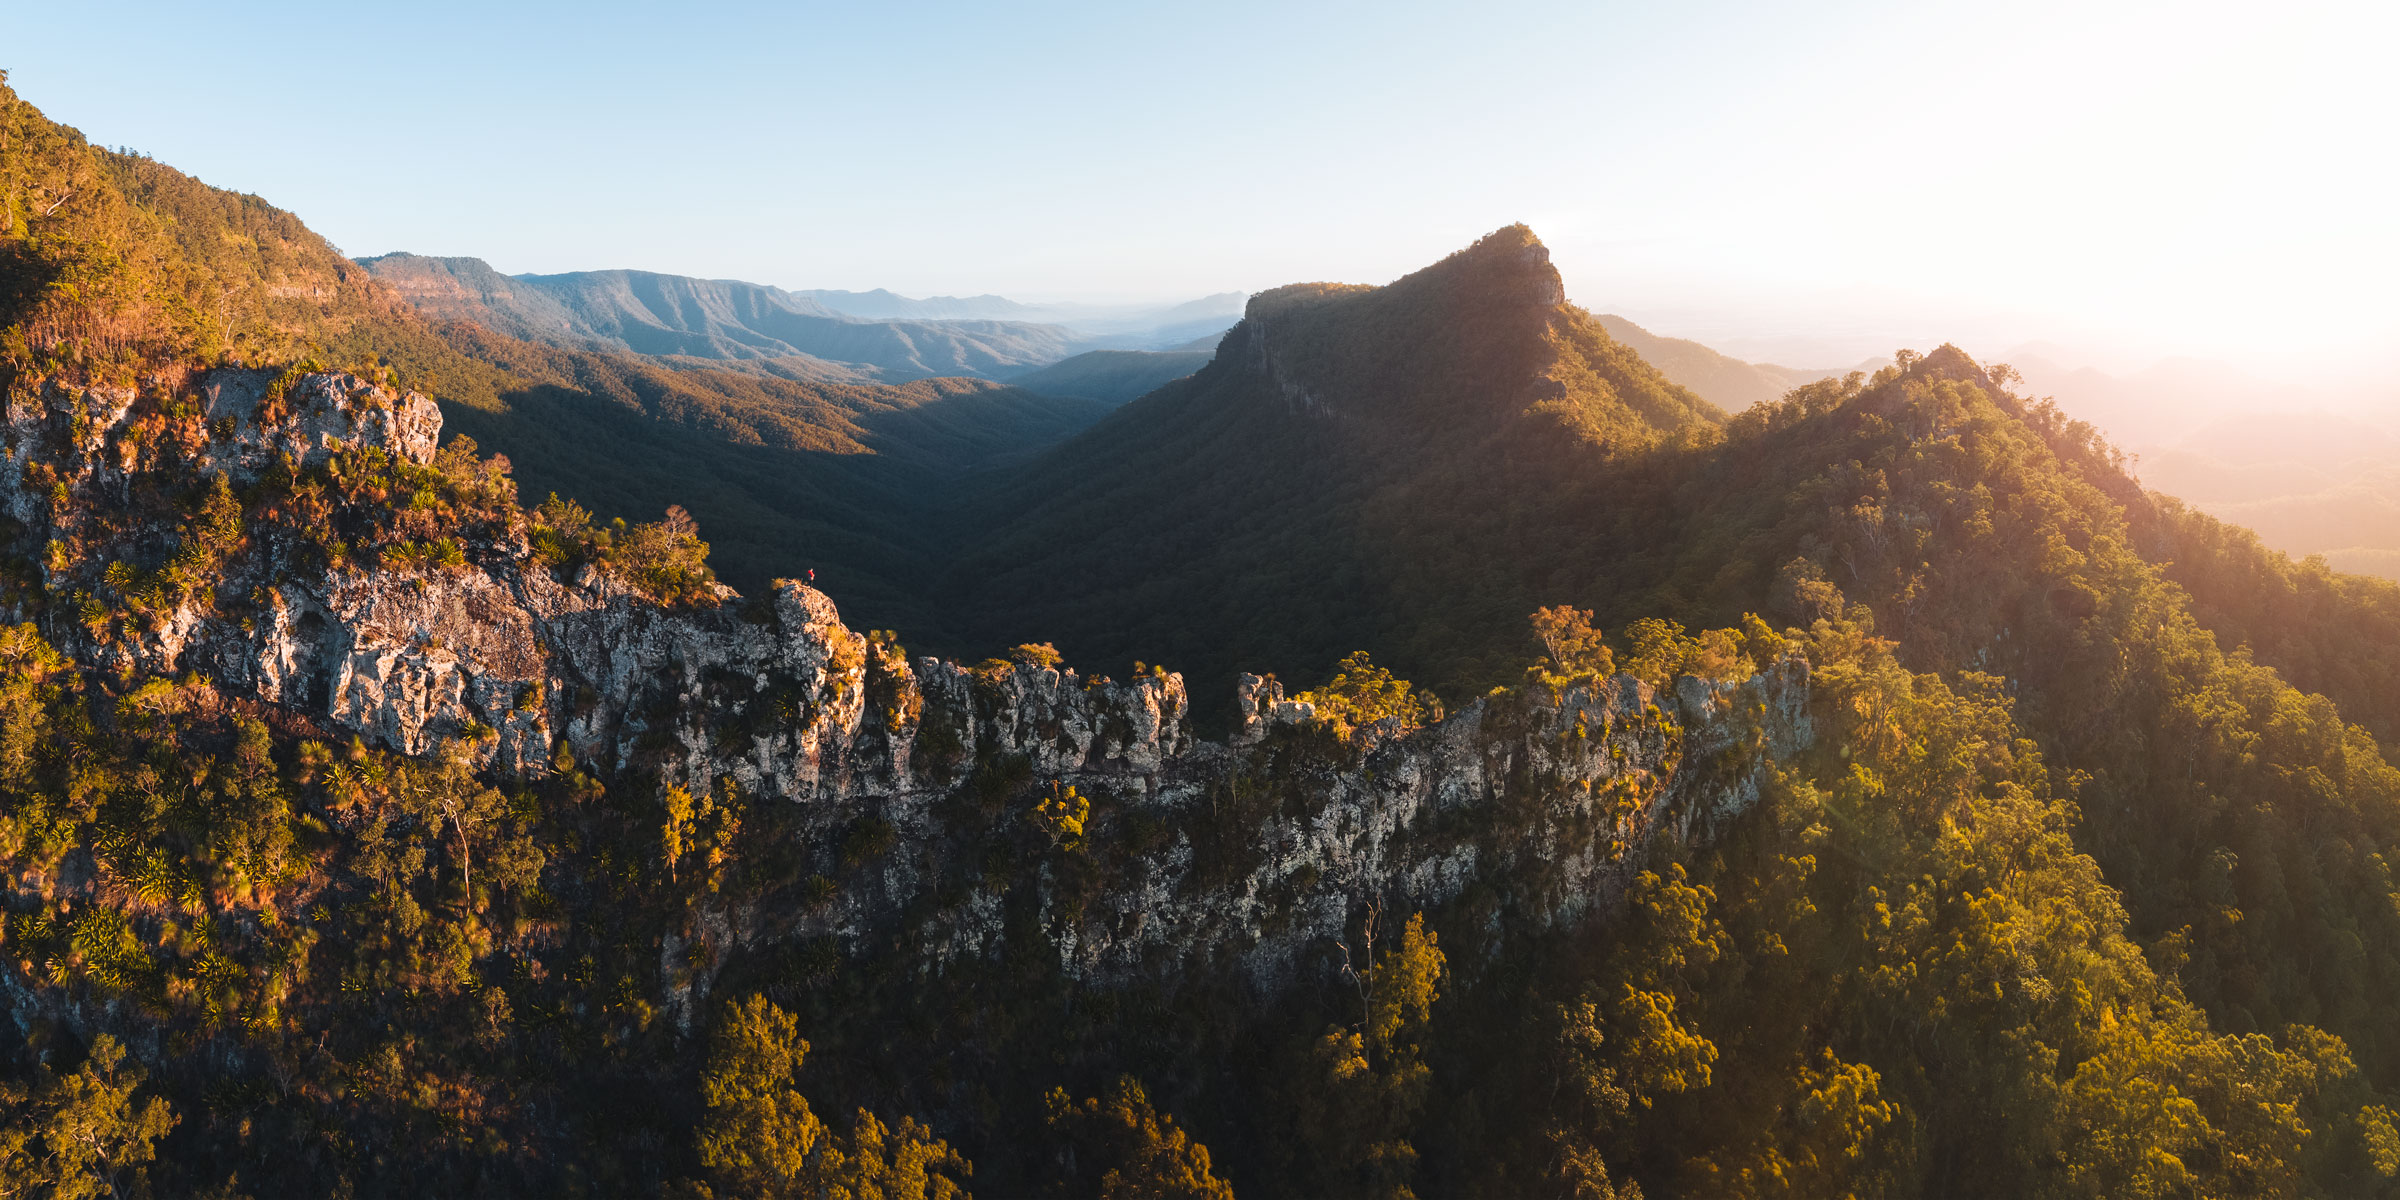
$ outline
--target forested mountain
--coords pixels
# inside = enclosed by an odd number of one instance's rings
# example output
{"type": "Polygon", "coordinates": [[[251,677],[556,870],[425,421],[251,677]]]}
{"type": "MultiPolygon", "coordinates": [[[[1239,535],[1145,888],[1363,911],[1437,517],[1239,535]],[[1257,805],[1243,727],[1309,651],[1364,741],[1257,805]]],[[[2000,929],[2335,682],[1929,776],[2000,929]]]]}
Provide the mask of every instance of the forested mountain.
{"type": "Polygon", "coordinates": [[[1054,325],[992,320],[869,320],[845,316],[802,296],[762,285],[624,270],[504,277],[478,259],[391,254],[359,261],[435,321],[470,321],[511,337],[563,347],[702,359],[788,363],[803,376],[853,382],[900,382],[937,376],[997,377],[1061,359],[1071,353],[1072,334],[1054,325]]]}
{"type": "Polygon", "coordinates": [[[1095,406],[957,380],[854,390],[695,370],[428,323],[283,212],[88,144],[0,89],[0,982],[0,1180],[29,1195],[1165,1196],[2371,1196],[2400,1194],[2400,893],[2384,856],[2400,838],[2400,587],[2333,574],[2140,488],[2095,433],[1948,346],[1725,415],[1566,304],[1540,242],[1514,225],[1387,287],[1303,284],[1258,295],[1210,364],[1067,435],[1095,406]],[[524,506],[518,476],[624,488],[764,489],[779,469],[813,480],[799,516],[905,559],[886,598],[1005,653],[973,667],[909,652],[917,628],[858,630],[844,578],[728,589],[712,568],[710,517],[603,522],[563,499],[524,506]],[[1066,669],[1082,660],[1141,658],[1121,680],[1066,669]],[[878,459],[912,474],[882,492],[855,471],[878,459]],[[910,574],[968,548],[936,589],[910,574]],[[511,440],[514,466],[459,433],[511,440]]]}
{"type": "Polygon", "coordinates": [[[1380,289],[1310,283],[1259,294],[1206,369],[1135,402],[998,486],[976,508],[996,516],[952,575],[944,602],[995,641],[1053,640],[1080,661],[1162,658],[1201,678],[1204,712],[1239,670],[1324,671],[1348,650],[1367,645],[1446,694],[1506,677],[1522,650],[1514,625],[1553,592],[1572,594],[1571,580],[1616,572],[1565,537],[1607,490],[1623,489],[1675,450],[1711,440],[1724,413],[1650,367],[1564,298],[1546,251],[1524,227],[1510,227],[1447,260],[1380,289]]]}
{"type": "Polygon", "coordinates": [[[448,340],[521,379],[489,405],[446,404],[448,427],[510,457],[525,493],[573,498],[606,518],[644,519],[679,504],[708,525],[718,571],[730,582],[754,591],[776,577],[809,574],[841,590],[852,613],[879,626],[906,624],[928,639],[947,634],[950,625],[927,601],[929,587],[952,552],[956,506],[969,481],[1018,463],[1086,427],[1110,409],[1102,400],[1039,394],[978,379],[942,378],[889,386],[808,383],[721,371],[675,370],[646,359],[570,352],[492,337],[471,325],[446,330],[448,340]]]}
{"type": "MultiPolygon", "coordinates": [[[[214,190],[160,163],[85,146],[10,95],[7,102],[27,130],[10,147],[15,233],[0,278],[23,315],[12,326],[29,363],[120,361],[117,378],[187,371],[189,362],[331,363],[406,382],[440,398],[453,428],[524,460],[523,482],[533,497],[555,490],[607,519],[649,520],[676,503],[709,522],[723,573],[746,587],[812,570],[841,583],[859,613],[879,623],[928,619],[922,583],[947,550],[940,518],[958,480],[1053,444],[1106,411],[1095,401],[1037,395],[977,380],[947,379],[887,387],[704,368],[690,361],[564,348],[507,335],[558,315],[543,308],[458,310],[498,322],[430,324],[388,286],[264,200],[214,190]],[[35,302],[64,288],[85,302],[45,309],[35,302]],[[27,238],[37,217],[45,223],[38,255],[27,238]]],[[[470,292],[506,278],[460,268],[445,278],[470,292]]]]}
{"type": "Polygon", "coordinates": [[[1044,394],[1097,400],[1113,405],[1132,400],[1193,373],[1213,358],[1213,351],[1143,351],[1101,350],[1087,352],[1011,379],[1012,385],[1044,394]]]}

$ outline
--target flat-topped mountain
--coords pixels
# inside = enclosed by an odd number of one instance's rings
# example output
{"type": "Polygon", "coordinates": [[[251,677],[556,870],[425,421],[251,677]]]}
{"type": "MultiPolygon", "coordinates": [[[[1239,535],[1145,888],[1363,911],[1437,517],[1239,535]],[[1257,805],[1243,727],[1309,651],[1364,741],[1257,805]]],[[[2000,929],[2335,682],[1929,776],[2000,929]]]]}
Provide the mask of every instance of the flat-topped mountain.
{"type": "Polygon", "coordinates": [[[1510,622],[1538,605],[1563,545],[1544,546],[1556,506],[1575,504],[1625,463],[1660,448],[1713,437],[1723,412],[1665,378],[1564,298],[1557,272],[1530,230],[1514,225],[1439,263],[1381,288],[1309,283],[1259,293],[1206,367],[1135,402],[1023,469],[980,503],[988,521],[951,579],[948,606],[980,623],[993,639],[1018,640],[1035,630],[1091,660],[1160,655],[1213,682],[1241,670],[1322,669],[1358,645],[1372,646],[1436,688],[1495,677],[1500,661],[1456,654],[1456,629],[1510,622]]]}

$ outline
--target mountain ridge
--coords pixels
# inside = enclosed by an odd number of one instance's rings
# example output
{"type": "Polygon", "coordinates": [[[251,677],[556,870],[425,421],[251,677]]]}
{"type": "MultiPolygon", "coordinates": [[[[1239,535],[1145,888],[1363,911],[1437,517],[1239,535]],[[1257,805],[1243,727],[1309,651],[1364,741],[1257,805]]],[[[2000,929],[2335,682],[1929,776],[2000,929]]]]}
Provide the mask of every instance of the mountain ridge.
{"type": "Polygon", "coordinates": [[[0,664],[0,1178],[73,1194],[926,1194],[1457,1196],[2362,1194],[2390,1189],[2400,1138],[2400,908],[2383,848],[2399,843],[2400,588],[2331,574],[2142,489],[2105,439],[1950,345],[1723,415],[1564,301],[1538,239],[1517,225],[1385,288],[1301,285],[1260,296],[1212,361],[1012,469],[1023,421],[952,422],[954,401],[1067,417],[1073,406],[964,379],[848,391],[531,344],[464,322],[433,327],[283,212],[83,143],[0,89],[0,664]],[[826,528],[956,547],[984,519],[998,595],[984,663],[914,655],[804,582],[724,587],[690,512],[608,522],[561,498],[524,508],[514,472],[586,465],[595,416],[626,422],[612,453],[695,434],[687,485],[751,445],[871,463],[888,419],[933,423],[920,466],[988,465],[943,532],[838,485],[826,528]],[[1048,628],[1082,661],[1101,633],[1226,681],[1221,741],[1189,734],[1208,687],[1142,663],[1120,680],[1068,671],[1048,628]],[[556,437],[513,464],[439,425],[476,412],[556,437]],[[1323,682],[1294,693],[1251,662],[1323,682]]]}
{"type": "Polygon", "coordinates": [[[1463,624],[1522,619],[1521,584],[1486,587],[1475,546],[1517,544],[1527,527],[1512,501],[1520,476],[1557,481],[1555,504],[1591,485],[1577,477],[1587,455],[1627,462],[1679,438],[1703,438],[1724,416],[1617,345],[1591,317],[1564,304],[1562,281],[1531,231],[1512,225],[1447,259],[1384,286],[1298,284],[1259,293],[1207,367],[1130,403],[988,490],[972,507],[988,516],[967,542],[978,548],[950,573],[945,607],[979,615],[987,643],[1048,638],[1086,662],[1165,654],[1210,689],[1242,670],[1322,670],[1356,644],[1374,645],[1405,672],[1445,691],[1500,673],[1497,663],[1442,662],[1427,650],[1463,624]],[[1427,505],[1472,524],[1475,531],[1427,545],[1403,526],[1427,505]]]}
{"type": "MultiPolygon", "coordinates": [[[[1773,364],[1748,362],[1728,356],[1695,341],[1657,335],[1626,318],[1603,313],[1596,318],[1616,340],[1623,342],[1669,377],[1732,413],[1754,405],[1779,399],[1795,387],[1842,375],[1847,371],[1796,369],[1773,364]]],[[[1884,364],[1870,361],[1859,368],[1870,373],[1884,364]]]]}
{"type": "Polygon", "coordinates": [[[802,297],[763,285],[624,270],[505,277],[478,259],[391,254],[358,260],[367,270],[400,286],[401,293],[435,320],[472,320],[507,335],[568,348],[722,360],[815,360],[860,381],[897,382],[948,375],[990,378],[1065,358],[1072,338],[1058,326],[996,321],[876,321],[846,316],[802,297]]]}

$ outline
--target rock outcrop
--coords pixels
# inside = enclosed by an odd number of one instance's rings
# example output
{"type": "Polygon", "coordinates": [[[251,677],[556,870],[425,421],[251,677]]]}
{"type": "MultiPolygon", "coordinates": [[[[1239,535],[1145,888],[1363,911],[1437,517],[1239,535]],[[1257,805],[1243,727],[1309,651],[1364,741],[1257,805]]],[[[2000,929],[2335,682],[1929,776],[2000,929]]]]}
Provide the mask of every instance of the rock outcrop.
{"type": "MultiPolygon", "coordinates": [[[[533,552],[520,514],[462,534],[461,563],[377,568],[312,558],[303,532],[256,520],[210,581],[165,613],[117,633],[61,600],[89,585],[71,562],[54,563],[41,583],[47,600],[18,599],[95,665],[154,674],[202,673],[224,691],[281,706],[325,729],[415,754],[458,753],[504,775],[584,768],[616,785],[733,789],[752,803],[796,803],[811,861],[849,878],[836,900],[791,911],[722,911],[694,923],[692,936],[733,944],[822,935],[854,944],[905,922],[936,960],[998,955],[1009,937],[988,862],[993,844],[1031,846],[1043,936],[1072,976],[1109,980],[1230,955],[1267,988],[1341,938],[1364,906],[1452,904],[1480,885],[1492,932],[1568,922],[1619,893],[1659,829],[1703,837],[1755,799],[1763,763],[1807,741],[1807,666],[1795,658],[1740,683],[1684,679],[1663,693],[1630,677],[1494,694],[1425,729],[1386,722],[1337,733],[1269,678],[1243,678],[1238,729],[1223,744],[1193,738],[1182,677],[1161,672],[1116,682],[1037,665],[916,660],[845,627],[828,596],[791,581],[753,602],[719,588],[712,603],[666,608],[592,565],[567,579],[533,552]],[[1069,787],[1093,812],[1075,837],[1042,839],[1028,824],[1033,799],[1069,787]],[[888,835],[861,862],[844,840],[865,822],[888,835]]],[[[197,489],[214,473],[246,486],[279,471],[294,478],[361,446],[420,467],[432,463],[440,415],[429,402],[343,375],[309,375],[276,390],[260,372],[218,371],[172,409],[123,392],[53,390],[9,419],[0,502],[27,529],[90,540],[74,509],[136,500],[161,477],[197,489]]],[[[705,971],[672,997],[687,1016],[705,971]]]]}

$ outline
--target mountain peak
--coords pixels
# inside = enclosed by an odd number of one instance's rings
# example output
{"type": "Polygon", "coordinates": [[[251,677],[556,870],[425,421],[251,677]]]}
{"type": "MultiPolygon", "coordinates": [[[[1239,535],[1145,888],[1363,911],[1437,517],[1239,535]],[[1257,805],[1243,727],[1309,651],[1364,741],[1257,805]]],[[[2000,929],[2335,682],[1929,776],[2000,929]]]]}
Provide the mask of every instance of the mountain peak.
{"type": "Polygon", "coordinates": [[[1469,300],[1479,305],[1513,308],[1555,308],[1566,304],[1563,283],[1544,245],[1529,227],[1519,222],[1499,229],[1436,262],[1379,288],[1368,285],[1316,282],[1287,285],[1252,295],[1245,310],[1245,319],[1269,319],[1323,299],[1377,292],[1399,297],[1436,296],[1469,300]]]}
{"type": "Polygon", "coordinates": [[[1456,430],[1461,420],[1566,428],[1579,438],[1608,446],[1646,445],[1688,425],[1722,419],[1705,402],[1664,380],[1656,370],[1609,337],[1594,318],[1566,302],[1562,282],[1545,246],[1528,226],[1514,223],[1383,287],[1321,283],[1295,284],[1255,295],[1229,344],[1242,352],[1220,360],[1266,380],[1275,394],[1309,411],[1400,419],[1426,429],[1456,430]]]}
{"type": "Polygon", "coordinates": [[[1532,307],[1556,307],[1566,303],[1562,280],[1545,246],[1527,225],[1517,222],[1486,235],[1467,247],[1426,268],[1394,282],[1394,288],[1437,284],[1484,298],[1487,302],[1514,303],[1532,307]]]}

